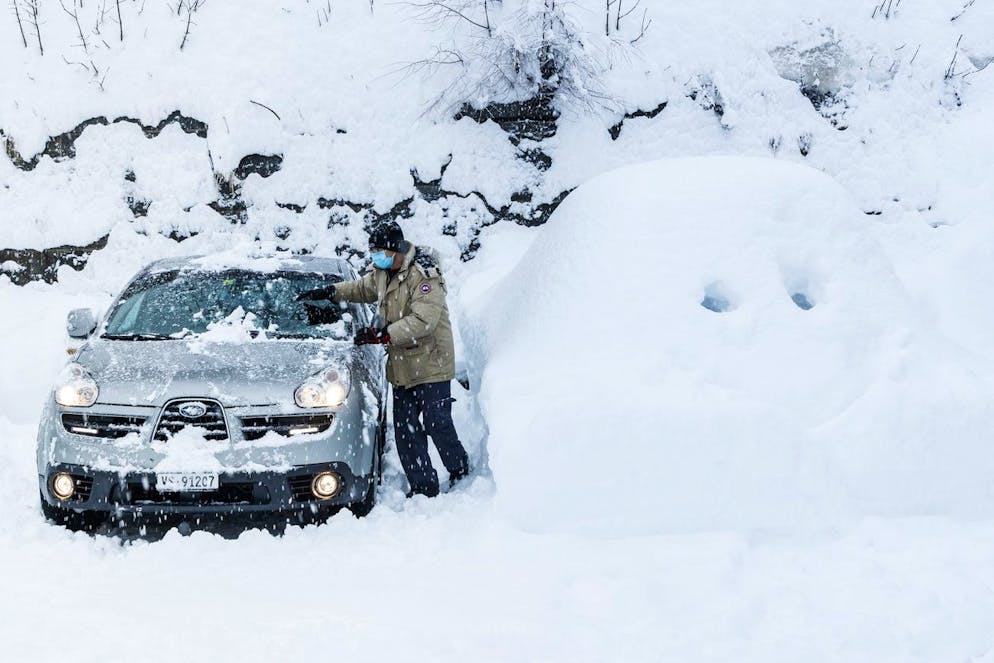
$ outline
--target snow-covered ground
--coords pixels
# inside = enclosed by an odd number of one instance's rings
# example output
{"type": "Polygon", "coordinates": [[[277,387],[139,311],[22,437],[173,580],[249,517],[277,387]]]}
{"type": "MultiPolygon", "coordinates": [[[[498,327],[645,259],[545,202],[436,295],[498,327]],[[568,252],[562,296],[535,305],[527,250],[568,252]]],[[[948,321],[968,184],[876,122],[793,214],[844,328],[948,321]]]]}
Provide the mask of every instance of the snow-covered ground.
{"type": "MultiPolygon", "coordinates": [[[[564,105],[555,136],[514,146],[496,124],[454,119],[447,91],[467,89],[458,65],[411,68],[440,49],[472,50],[481,33],[465,23],[420,21],[405,3],[209,0],[195,14],[182,51],[187,13],[165,3],[122,2],[123,41],[109,4],[83,2],[84,50],[71,17],[42,2],[43,56],[28,25],[24,47],[12,16],[2,23],[0,83],[0,249],[36,249],[108,239],[80,273],[62,266],[57,283],[16,286],[0,274],[0,487],[0,659],[280,660],[314,655],[362,660],[557,661],[994,661],[994,459],[989,443],[994,401],[994,317],[986,303],[994,273],[994,114],[994,9],[984,0],[642,1],[654,23],[636,46],[641,9],[605,38],[601,1],[566,3],[597,69],[592,106],[564,105]],[[469,370],[472,392],[455,387],[457,423],[479,472],[472,482],[434,500],[404,500],[394,453],[379,508],[362,521],[343,514],[324,526],[290,530],[281,538],[253,530],[233,540],[202,532],[151,542],[72,534],[44,522],[38,508],[34,453],[38,414],[65,356],[64,314],[76,306],[103,307],[141,264],[168,255],[283,248],[330,254],[364,244],[363,222],[409,198],[412,217],[401,221],[410,238],[439,248],[448,278],[460,360],[469,370]],[[171,123],[150,139],[131,121],[85,127],[70,153],[24,168],[50,138],[90,118],[127,116],[152,127],[177,110],[206,124],[206,137],[171,123]],[[244,155],[283,155],[279,172],[236,179],[245,216],[235,225],[209,207],[244,155]],[[492,223],[494,207],[521,212],[578,185],[543,228],[492,223]],[[519,156],[534,148],[552,158],[547,170],[519,156]],[[437,179],[447,195],[437,199],[416,185],[437,179]],[[472,261],[458,259],[477,239],[481,247],[472,261]]],[[[514,8],[541,2],[489,2],[499,27],[514,8]]]]}
{"type": "Polygon", "coordinates": [[[846,193],[822,174],[799,167],[735,159],[664,162],[611,173],[584,186],[542,230],[496,229],[478,259],[456,269],[454,300],[475,392],[460,395],[456,420],[475,453],[482,477],[436,500],[403,500],[397,487],[384,489],[379,507],[363,521],[344,514],[322,527],[291,529],[281,539],[256,530],[231,541],[202,531],[185,538],[175,531],[155,543],[69,533],[44,522],[37,508],[33,449],[38,406],[62,360],[61,314],[75,302],[105,304],[106,296],[72,286],[86,277],[70,273],[61,288],[5,286],[5,303],[17,315],[0,332],[12,378],[4,381],[0,477],[9,497],[0,504],[4,596],[0,604],[0,640],[10,659],[42,660],[71,652],[79,661],[116,659],[138,652],[151,661],[203,655],[222,660],[298,657],[330,653],[352,659],[651,661],[983,661],[994,654],[994,530],[984,441],[992,394],[987,362],[946,349],[930,321],[919,319],[883,250],[846,193]],[[599,203],[623,179],[633,194],[613,234],[598,230],[599,203]],[[729,310],[721,314],[698,305],[707,293],[728,299],[729,310]],[[802,290],[815,308],[803,311],[789,296],[802,290]],[[605,252],[627,256],[609,268],[596,258],[605,252]],[[729,198],[703,196],[716,183],[729,198]]]}

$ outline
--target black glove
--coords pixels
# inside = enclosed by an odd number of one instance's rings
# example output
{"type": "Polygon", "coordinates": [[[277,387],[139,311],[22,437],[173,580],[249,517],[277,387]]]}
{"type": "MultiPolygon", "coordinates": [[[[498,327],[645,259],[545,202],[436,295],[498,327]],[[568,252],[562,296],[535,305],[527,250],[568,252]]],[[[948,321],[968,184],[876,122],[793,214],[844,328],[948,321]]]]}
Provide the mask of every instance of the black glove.
{"type": "Polygon", "coordinates": [[[373,327],[368,327],[359,330],[356,335],[354,341],[355,345],[380,344],[386,345],[390,344],[390,336],[386,327],[378,330],[373,327]]]}
{"type": "Polygon", "coordinates": [[[297,301],[311,301],[334,300],[336,290],[334,284],[326,287],[306,291],[298,295],[295,299],[297,301]]]}

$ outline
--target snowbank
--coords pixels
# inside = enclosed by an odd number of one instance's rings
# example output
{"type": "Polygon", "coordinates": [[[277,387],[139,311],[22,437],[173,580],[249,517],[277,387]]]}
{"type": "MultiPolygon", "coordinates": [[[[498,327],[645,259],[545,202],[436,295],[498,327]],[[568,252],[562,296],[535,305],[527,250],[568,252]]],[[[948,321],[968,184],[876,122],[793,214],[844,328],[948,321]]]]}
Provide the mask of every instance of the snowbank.
{"type": "Polygon", "coordinates": [[[704,528],[796,526],[863,514],[993,513],[988,422],[994,410],[989,362],[952,344],[921,318],[860,210],[831,178],[808,168],[763,159],[702,158],[660,161],[616,170],[586,183],[563,203],[510,276],[474,303],[473,359],[482,371],[481,404],[490,429],[488,446],[500,510],[526,529],[591,531],[612,535],[704,528]]]}

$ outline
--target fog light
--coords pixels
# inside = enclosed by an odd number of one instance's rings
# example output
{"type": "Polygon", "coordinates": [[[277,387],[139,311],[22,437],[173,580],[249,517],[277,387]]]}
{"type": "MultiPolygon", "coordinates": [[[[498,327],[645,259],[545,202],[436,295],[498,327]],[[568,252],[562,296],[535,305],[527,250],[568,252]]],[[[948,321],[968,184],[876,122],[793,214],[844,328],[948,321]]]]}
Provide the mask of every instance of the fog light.
{"type": "Polygon", "coordinates": [[[60,500],[68,500],[75,492],[75,481],[72,476],[64,472],[60,472],[53,477],[52,484],[53,494],[60,500]]]}
{"type": "Polygon", "coordinates": [[[314,477],[311,484],[311,489],[313,494],[316,498],[324,500],[332,498],[339,492],[341,485],[341,481],[337,474],[330,472],[322,472],[314,477]]]}

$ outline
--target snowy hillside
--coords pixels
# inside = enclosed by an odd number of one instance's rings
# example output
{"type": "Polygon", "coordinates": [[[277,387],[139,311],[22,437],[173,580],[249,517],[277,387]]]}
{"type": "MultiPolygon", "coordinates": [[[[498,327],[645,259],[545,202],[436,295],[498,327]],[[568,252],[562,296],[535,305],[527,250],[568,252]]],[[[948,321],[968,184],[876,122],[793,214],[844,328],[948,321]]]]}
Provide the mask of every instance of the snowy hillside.
{"type": "Polygon", "coordinates": [[[994,4],[988,0],[609,0],[474,0],[386,2],[379,0],[16,0],[0,22],[0,252],[0,345],[6,376],[0,383],[0,570],[0,651],[12,660],[145,658],[274,659],[322,654],[359,660],[784,661],[993,661],[994,464],[988,423],[994,414],[994,316],[985,305],[994,275],[994,4]],[[398,219],[409,239],[438,248],[447,277],[458,364],[469,373],[470,390],[454,387],[456,423],[476,470],[473,479],[439,498],[404,500],[404,476],[392,447],[377,509],[361,521],[340,513],[325,526],[289,530],[282,539],[252,530],[231,541],[202,531],[152,542],[68,532],[45,521],[39,511],[35,448],[39,414],[66,356],[65,315],[76,306],[103,310],[138,268],[157,258],[219,252],[342,255],[359,267],[367,262],[367,229],[381,219],[398,219]]]}
{"type": "MultiPolygon", "coordinates": [[[[150,245],[133,236],[199,237],[192,245],[154,242],[151,251],[131,251],[133,268],[151,254],[196,250],[232,233],[269,247],[326,252],[362,244],[361,225],[377,215],[399,213],[453,256],[474,254],[479,229],[499,218],[526,223],[542,221],[564,194],[590,177],[620,165],[663,157],[735,153],[806,162],[839,178],[866,212],[909,225],[967,222],[992,201],[979,173],[991,143],[984,116],[993,85],[983,68],[994,56],[990,6],[958,0],[903,4],[877,11],[873,2],[667,3],[647,0],[620,21],[613,15],[605,36],[603,8],[594,2],[560,3],[555,14],[566,23],[552,37],[563,43],[558,91],[547,104],[527,48],[542,36],[543,2],[488,2],[492,34],[443,10],[357,0],[326,6],[316,2],[120,3],[120,25],[114,7],[94,1],[74,10],[81,26],[59,6],[41,7],[41,50],[25,16],[23,43],[12,16],[0,55],[9,63],[0,79],[0,122],[9,158],[0,160],[6,249],[50,249],[64,245],[89,248],[109,234],[110,247],[150,245]],[[532,111],[494,105],[536,98],[532,111]],[[73,193],[38,197],[36,191],[73,193]]],[[[466,3],[468,17],[480,20],[478,3],[466,3]]]]}

